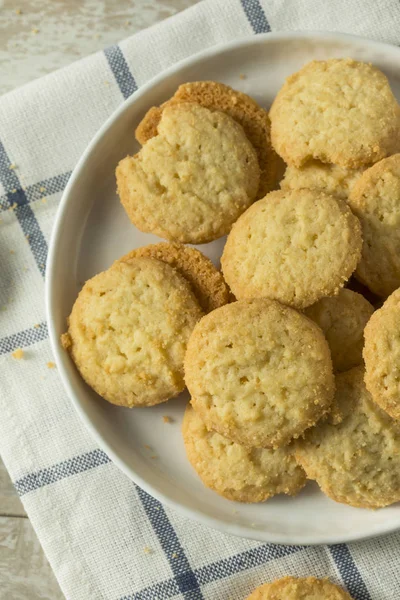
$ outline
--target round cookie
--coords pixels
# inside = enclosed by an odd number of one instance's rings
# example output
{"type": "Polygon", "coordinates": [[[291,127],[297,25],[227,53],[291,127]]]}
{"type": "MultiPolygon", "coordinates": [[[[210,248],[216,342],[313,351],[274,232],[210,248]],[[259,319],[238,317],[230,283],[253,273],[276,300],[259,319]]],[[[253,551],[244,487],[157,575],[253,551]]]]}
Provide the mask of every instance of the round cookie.
{"type": "Polygon", "coordinates": [[[146,114],[136,130],[136,139],[143,145],[157,134],[157,130],[164,108],[172,103],[192,102],[211,110],[218,110],[227,114],[242,126],[247,137],[252,144],[256,151],[260,169],[260,180],[257,198],[261,198],[277,187],[284,171],[284,163],[272,148],[270,136],[270,120],[267,112],[258,105],[251,97],[224,84],[212,81],[201,81],[181,84],[172,98],[159,107],[152,107],[146,114]]]}
{"type": "Polygon", "coordinates": [[[287,166],[284,177],[280,184],[282,190],[296,190],[304,188],[322,191],[330,195],[336,196],[343,200],[347,200],[350,192],[362,173],[362,169],[350,169],[331,164],[325,164],[317,160],[312,160],[307,162],[304,166],[297,168],[293,166],[287,166]]]}
{"type": "Polygon", "coordinates": [[[263,447],[276,448],[287,444],[317,422],[330,409],[334,393],[334,382],[329,347],[319,327],[305,316],[268,298],[239,301],[226,305],[205,316],[194,329],[188,344],[184,365],[186,383],[192,398],[191,403],[203,420],[207,428],[216,430],[220,434],[248,447],[263,447]]]}
{"type": "Polygon", "coordinates": [[[178,271],[190,284],[196,298],[205,314],[231,301],[231,296],[230,291],[221,273],[208,258],[197,249],[183,245],[184,244],[163,242],[156,244],[150,245],[134,249],[118,260],[124,262],[130,262],[131,258],[142,257],[147,257],[156,259],[165,262],[178,271]]]}
{"type": "Polygon", "coordinates": [[[331,163],[350,168],[356,168],[373,163],[398,151],[400,135],[400,108],[390,88],[389,82],[383,73],[369,64],[355,61],[351,59],[331,59],[326,61],[312,61],[288,78],[276,97],[270,111],[272,144],[279,155],[289,164],[299,167],[311,159],[318,159],[326,163],[331,163]]]}
{"type": "Polygon", "coordinates": [[[347,371],[363,362],[362,354],[364,342],[363,331],[374,310],[373,306],[361,295],[348,289],[342,289],[337,296],[323,298],[315,304],[305,309],[304,313],[322,329],[330,347],[333,366],[334,371],[347,371]]]}
{"type": "Polygon", "coordinates": [[[280,191],[272,192],[249,208],[237,221],[228,237],[221,260],[222,270],[226,281],[237,298],[269,297],[296,308],[304,308],[316,302],[323,297],[336,294],[353,272],[360,258],[362,241],[359,221],[343,201],[315,190],[302,189],[294,191],[280,191]]]}
{"type": "Polygon", "coordinates": [[[159,404],[178,394],[184,389],[183,361],[188,339],[195,324],[203,314],[187,282],[175,270],[165,263],[147,258],[135,258],[128,263],[118,263],[86,282],[75,303],[68,321],[68,332],[62,336],[63,346],[67,349],[86,383],[105,399],[114,404],[131,407],[159,404]]]}
{"type": "Polygon", "coordinates": [[[282,493],[294,495],[306,484],[306,478],[303,469],[298,466],[294,458],[292,445],[277,449],[249,448],[232,441],[216,432],[207,429],[199,414],[188,404],[184,417],[182,429],[187,457],[205,485],[224,497],[230,500],[242,502],[262,502],[275,495],[282,493]]]}
{"type": "Polygon", "coordinates": [[[400,420],[400,289],[394,292],[385,302],[382,307],[373,314],[364,331],[365,343],[363,354],[366,367],[365,383],[375,402],[392,417],[400,420]]]}
{"type": "Polygon", "coordinates": [[[127,157],[120,162],[116,171],[118,191],[122,203],[131,221],[142,231],[152,233],[169,240],[192,243],[206,243],[225,235],[240,215],[255,199],[259,182],[259,168],[255,151],[245,135],[243,128],[226,114],[188,103],[167,106],[164,110],[158,128],[158,135],[148,141],[137,155],[127,157]]]}
{"type": "Polygon", "coordinates": [[[362,256],[356,270],[356,277],[373,292],[382,297],[386,297],[400,286],[400,153],[383,160],[366,170],[355,185],[349,197],[349,205],[361,222],[363,241],[362,256]]]}
{"type": "Polygon", "coordinates": [[[273,582],[265,584],[257,588],[248,596],[247,600],[352,600],[351,596],[340,587],[332,583],[327,579],[318,579],[314,577],[298,578],[288,576],[273,582]]]}
{"type": "Polygon", "coordinates": [[[328,419],[306,432],[304,440],[296,442],[296,458],[306,472],[308,478],[316,480],[322,491],[335,501],[362,508],[379,508],[400,501],[400,424],[392,419],[376,405],[364,384],[364,367],[356,367],[346,372],[339,374],[336,378],[337,393],[334,400],[342,417],[341,423],[332,424],[328,419]]]}

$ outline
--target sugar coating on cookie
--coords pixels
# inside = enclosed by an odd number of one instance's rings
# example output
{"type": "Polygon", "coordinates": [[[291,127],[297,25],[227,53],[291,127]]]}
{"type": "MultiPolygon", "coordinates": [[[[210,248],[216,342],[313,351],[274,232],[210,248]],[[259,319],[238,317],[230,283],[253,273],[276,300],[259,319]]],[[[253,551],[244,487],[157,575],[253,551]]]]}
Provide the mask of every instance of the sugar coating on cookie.
{"type": "Polygon", "coordinates": [[[363,508],[379,508],[400,501],[400,424],[387,415],[373,400],[364,384],[364,368],[359,366],[337,376],[335,401],[342,418],[340,423],[332,424],[328,419],[306,432],[304,440],[296,442],[296,458],[305,470],[308,478],[316,481],[323,492],[335,501],[363,508]]]}
{"type": "Polygon", "coordinates": [[[158,135],[149,140],[136,156],[128,156],[119,163],[116,172],[119,196],[131,221],[142,231],[152,233],[172,241],[195,243],[205,243],[225,235],[240,215],[255,199],[259,183],[259,168],[255,151],[245,134],[242,127],[226,114],[218,111],[211,111],[192,103],[169,105],[164,109],[158,128],[158,135]]]}
{"type": "Polygon", "coordinates": [[[400,108],[392,92],[386,76],[372,65],[348,59],[331,59],[326,61],[312,61],[288,78],[276,97],[270,111],[272,144],[280,156],[289,164],[299,167],[311,159],[318,159],[326,163],[331,163],[350,168],[356,168],[373,163],[398,151],[400,135],[400,108]]]}
{"type": "Polygon", "coordinates": [[[186,280],[167,264],[148,258],[135,258],[128,263],[117,263],[111,268],[87,281],[74,304],[69,320],[68,331],[62,338],[63,345],[68,350],[83,378],[95,391],[111,403],[127,407],[157,404],[177,395],[184,389],[183,362],[187,342],[195,324],[203,314],[186,280]]]}
{"type": "Polygon", "coordinates": [[[287,446],[279,449],[249,448],[230,440],[216,432],[207,428],[199,413],[195,412],[189,404],[184,415],[182,429],[187,457],[205,485],[229,500],[244,502],[262,502],[275,495],[283,493],[294,496],[306,483],[305,472],[297,464],[293,454],[293,446],[287,446]]]}
{"type": "Polygon", "coordinates": [[[355,274],[373,293],[385,298],[400,286],[400,153],[383,160],[366,170],[355,185],[349,197],[349,205],[361,222],[363,241],[362,255],[355,274]]]}
{"type": "Polygon", "coordinates": [[[276,448],[287,444],[317,422],[331,407],[334,391],[334,381],[329,347],[319,327],[305,316],[272,300],[264,299],[255,299],[234,302],[209,313],[195,327],[189,341],[184,364],[186,384],[192,397],[192,405],[201,416],[206,426],[235,441],[250,447],[263,447],[276,448]]]}
{"type": "Polygon", "coordinates": [[[137,248],[133,250],[118,260],[129,263],[132,258],[141,257],[147,257],[156,259],[165,262],[175,269],[189,282],[203,312],[207,313],[231,301],[231,296],[229,288],[225,282],[222,273],[215,266],[210,259],[195,248],[189,247],[179,243],[174,243],[163,242],[159,243],[137,248]]]}
{"type": "Polygon", "coordinates": [[[327,579],[318,579],[314,577],[298,578],[288,576],[273,582],[265,584],[257,588],[248,596],[247,600],[352,600],[351,596],[340,587],[332,583],[327,579]]]}
{"type": "Polygon", "coordinates": [[[365,382],[368,389],[376,403],[393,418],[400,420],[400,289],[394,292],[385,302],[382,307],[373,314],[364,331],[365,343],[363,354],[366,367],[365,382]]]}
{"type": "Polygon", "coordinates": [[[228,237],[221,260],[222,270],[226,281],[237,298],[269,297],[296,308],[304,308],[316,302],[323,297],[337,294],[355,269],[361,254],[361,233],[359,221],[343,201],[316,190],[273,191],[249,208],[237,221],[228,237]]]}
{"type": "Polygon", "coordinates": [[[373,306],[361,295],[348,289],[342,289],[337,296],[323,298],[315,304],[305,309],[304,313],[322,329],[330,347],[334,371],[347,371],[363,362],[362,354],[364,342],[363,331],[374,310],[373,306]]]}
{"type": "Polygon", "coordinates": [[[258,105],[251,97],[224,84],[212,81],[200,81],[181,84],[172,98],[159,107],[152,107],[146,114],[136,130],[135,134],[137,139],[142,145],[157,134],[157,130],[164,108],[172,103],[193,102],[211,110],[218,110],[227,114],[242,126],[247,137],[252,144],[256,151],[260,170],[260,183],[256,198],[262,198],[267,193],[276,188],[283,174],[285,164],[272,147],[270,136],[270,120],[267,112],[258,105]]]}
{"type": "Polygon", "coordinates": [[[336,196],[346,201],[354,185],[361,175],[363,171],[362,169],[350,169],[336,165],[322,163],[321,161],[315,160],[311,160],[301,167],[287,166],[284,176],[280,184],[281,190],[296,190],[304,188],[322,191],[330,195],[336,196]]]}

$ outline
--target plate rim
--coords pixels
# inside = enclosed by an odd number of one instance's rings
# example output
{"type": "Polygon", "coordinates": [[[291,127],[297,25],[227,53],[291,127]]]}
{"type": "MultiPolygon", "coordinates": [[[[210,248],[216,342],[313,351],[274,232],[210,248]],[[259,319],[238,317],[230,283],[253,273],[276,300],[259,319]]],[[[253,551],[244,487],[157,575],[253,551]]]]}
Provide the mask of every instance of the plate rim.
{"type": "Polygon", "coordinates": [[[400,55],[400,48],[392,44],[369,39],[362,36],[340,32],[310,30],[306,31],[281,31],[247,36],[225,43],[217,44],[183,59],[157,74],[126,99],[121,104],[106,120],[93,137],[80,157],[70,177],[61,197],[52,228],[46,265],[45,290],[45,311],[51,347],[62,383],[68,397],[91,436],[117,467],[132,481],[163,504],[187,518],[223,533],[267,543],[287,545],[315,546],[353,542],[385,535],[400,530],[400,523],[391,525],[390,522],[380,525],[378,531],[325,537],[315,540],[313,535],[290,534],[290,542],[285,534],[261,531],[246,526],[224,521],[180,504],[160,490],[156,489],[139,475],[121,459],[96,427],[86,412],[73,388],[68,373],[63,364],[61,347],[53,316],[56,309],[54,297],[55,293],[54,281],[57,264],[57,254],[59,239],[62,235],[64,218],[69,205],[70,197],[76,181],[84,170],[87,161],[103,137],[113,125],[116,120],[140,98],[148,93],[165,79],[178,72],[184,67],[189,67],[218,54],[245,46],[263,44],[280,40],[290,40],[315,39],[321,41],[332,40],[363,43],[373,48],[389,50],[400,55]]]}

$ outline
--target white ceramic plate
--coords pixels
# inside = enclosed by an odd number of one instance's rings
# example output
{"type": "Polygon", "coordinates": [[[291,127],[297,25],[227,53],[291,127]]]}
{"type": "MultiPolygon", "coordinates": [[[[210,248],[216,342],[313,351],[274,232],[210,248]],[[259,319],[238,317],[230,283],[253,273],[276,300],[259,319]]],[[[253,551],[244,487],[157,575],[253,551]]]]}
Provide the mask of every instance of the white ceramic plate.
{"type": "MultiPolygon", "coordinates": [[[[150,494],[189,517],[226,532],[264,541],[291,544],[339,543],[386,533],[400,528],[400,505],[373,512],[340,505],[323,496],[314,484],[309,484],[296,498],[276,497],[261,505],[243,505],[227,501],[204,487],[186,459],[180,432],[181,419],[187,399],[186,394],[165,404],[150,408],[123,409],[111,405],[96,395],[81,379],[68,355],[60,348],[59,337],[66,327],[66,320],[83,281],[109,267],[115,259],[135,247],[154,242],[159,238],[139,232],[128,220],[115,193],[114,169],[120,158],[139,150],[132,134],[136,125],[150,106],[158,105],[170,97],[181,82],[208,79],[221,81],[250,94],[264,107],[269,107],[284,78],[312,59],[347,57],[372,62],[387,74],[396,95],[400,98],[400,49],[346,35],[308,32],[258,35],[226,46],[214,48],[174,66],[136,92],[102,127],[79,162],[69,182],[60,205],[51,243],[47,271],[47,303],[49,330],[58,369],[72,402],[98,443],[124,473],[150,494]],[[162,415],[172,416],[174,423],[164,425],[162,415]]],[[[200,247],[218,265],[224,239],[200,247]]]]}

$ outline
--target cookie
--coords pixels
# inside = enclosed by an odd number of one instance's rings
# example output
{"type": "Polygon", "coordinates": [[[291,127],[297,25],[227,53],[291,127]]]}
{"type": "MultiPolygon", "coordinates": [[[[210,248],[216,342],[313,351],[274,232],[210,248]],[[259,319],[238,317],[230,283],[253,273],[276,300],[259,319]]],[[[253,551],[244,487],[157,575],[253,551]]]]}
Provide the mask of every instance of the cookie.
{"type": "Polygon", "coordinates": [[[131,258],[142,257],[147,257],[156,259],[165,262],[175,269],[188,281],[197,300],[204,313],[207,313],[231,301],[230,291],[221,273],[208,258],[197,249],[177,243],[170,243],[164,242],[134,249],[119,260],[125,262],[130,262],[131,258]]]}
{"type": "Polygon", "coordinates": [[[191,403],[203,420],[207,428],[213,429],[225,437],[250,447],[276,448],[287,444],[317,422],[330,408],[334,393],[334,381],[329,347],[319,327],[305,316],[272,300],[264,299],[253,299],[240,301],[226,305],[205,316],[194,329],[188,344],[184,366],[186,383],[192,398],[191,403]]]}
{"type": "Polygon", "coordinates": [[[256,151],[260,170],[260,181],[257,198],[262,198],[270,191],[276,189],[284,171],[284,163],[272,148],[270,136],[270,120],[267,112],[258,105],[251,97],[224,84],[211,81],[200,81],[187,83],[180,85],[174,96],[160,107],[152,107],[146,114],[136,130],[135,134],[137,139],[142,145],[157,134],[157,130],[164,108],[172,103],[187,102],[192,102],[211,110],[218,110],[227,114],[242,126],[247,137],[252,144],[256,151]]]}
{"type": "Polygon", "coordinates": [[[237,221],[228,237],[221,260],[223,274],[236,298],[269,297],[296,308],[304,308],[316,302],[323,297],[337,294],[356,267],[361,254],[362,241],[359,221],[343,201],[315,190],[302,189],[294,191],[280,191],[272,192],[249,208],[237,221]]]}
{"type": "Polygon", "coordinates": [[[116,171],[118,191],[122,203],[131,221],[142,231],[155,234],[168,240],[192,243],[205,243],[216,239],[228,233],[232,225],[240,215],[255,199],[259,183],[259,167],[255,151],[245,135],[243,128],[226,114],[188,103],[167,106],[164,110],[158,128],[158,135],[149,140],[137,155],[127,157],[120,162],[116,171]]]}
{"type": "Polygon", "coordinates": [[[247,600],[352,600],[351,596],[340,587],[332,583],[327,579],[318,579],[314,577],[298,578],[288,576],[273,582],[265,584],[257,588],[248,596],[247,600]]]}
{"type": "Polygon", "coordinates": [[[272,144],[276,151],[288,164],[300,167],[312,158],[349,168],[357,168],[374,163],[398,151],[400,135],[400,108],[392,92],[386,76],[371,65],[346,58],[323,61],[312,61],[288,78],[276,97],[270,111],[272,144]]]}
{"type": "Polygon", "coordinates": [[[86,383],[111,403],[123,406],[149,406],[163,402],[178,394],[184,389],[183,360],[188,339],[195,324],[203,314],[186,280],[167,264],[148,258],[136,258],[127,263],[117,263],[111,268],[87,281],[76,300],[69,318],[68,331],[62,338],[63,345],[67,349],[86,383]]]}
{"type": "Polygon", "coordinates": [[[365,382],[368,389],[376,403],[392,417],[400,420],[400,290],[396,290],[386,301],[380,309],[376,311],[369,321],[365,329],[365,345],[363,354],[366,367],[365,382]]]}
{"type": "Polygon", "coordinates": [[[336,196],[343,200],[347,200],[348,196],[354,185],[361,175],[363,171],[362,169],[350,169],[336,165],[322,163],[321,161],[315,160],[310,160],[303,166],[299,168],[292,166],[287,166],[284,177],[280,184],[282,190],[296,190],[304,188],[322,191],[330,195],[336,196]]]}
{"type": "Polygon", "coordinates": [[[347,371],[363,362],[362,354],[364,342],[363,331],[374,310],[373,306],[361,295],[348,289],[342,289],[337,296],[327,297],[304,310],[306,315],[316,323],[322,329],[330,347],[334,371],[347,371]]]}
{"type": "Polygon", "coordinates": [[[308,478],[316,481],[324,493],[335,501],[362,508],[379,508],[400,501],[400,424],[387,415],[373,400],[364,383],[364,368],[359,366],[337,376],[335,401],[342,416],[342,421],[334,425],[328,419],[305,433],[305,439],[296,443],[296,458],[306,472],[308,478]]]}
{"type": "Polygon", "coordinates": [[[205,485],[224,497],[230,500],[242,502],[262,502],[275,495],[283,493],[294,496],[306,483],[305,472],[296,463],[291,446],[276,449],[248,448],[224,437],[212,430],[208,430],[200,416],[189,404],[184,415],[182,430],[187,457],[205,485]]]}
{"type": "Polygon", "coordinates": [[[366,170],[355,185],[349,197],[349,205],[361,222],[363,241],[362,256],[356,271],[356,277],[378,296],[386,297],[400,286],[400,153],[383,160],[366,170]]]}

